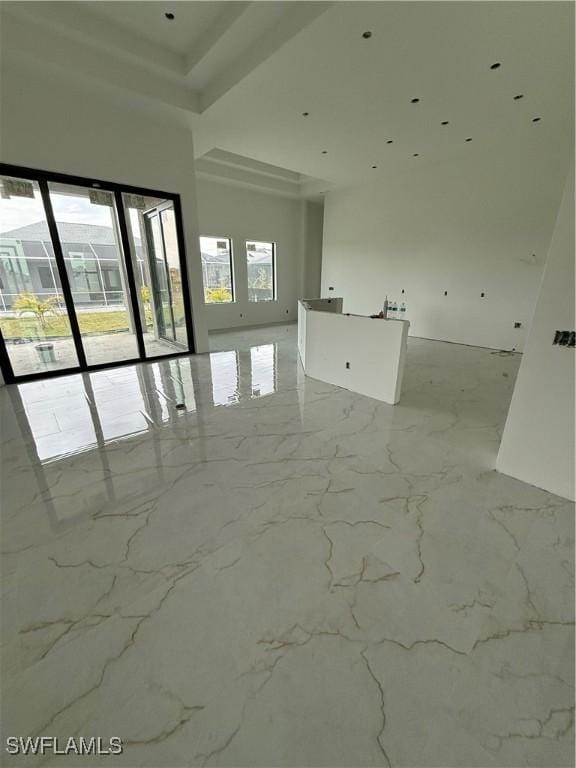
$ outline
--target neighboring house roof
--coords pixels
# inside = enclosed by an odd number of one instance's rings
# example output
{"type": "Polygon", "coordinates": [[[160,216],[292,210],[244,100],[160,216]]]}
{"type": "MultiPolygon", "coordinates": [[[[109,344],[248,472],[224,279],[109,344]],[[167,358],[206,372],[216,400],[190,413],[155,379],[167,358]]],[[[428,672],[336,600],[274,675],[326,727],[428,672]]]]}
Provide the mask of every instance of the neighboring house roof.
{"type": "Polygon", "coordinates": [[[270,265],[270,253],[265,253],[254,251],[248,251],[248,255],[250,259],[250,265],[264,263],[270,265]]]}
{"type": "MultiPolygon", "coordinates": [[[[115,245],[114,233],[111,227],[99,225],[71,223],[58,223],[58,231],[61,242],[66,243],[89,243],[107,245],[115,245]]],[[[43,221],[34,223],[5,232],[0,233],[0,238],[28,241],[51,241],[47,223],[43,221]]],[[[140,238],[135,238],[136,244],[140,245],[140,238]]]]}
{"type": "MultiPolygon", "coordinates": [[[[58,230],[61,243],[86,243],[115,245],[114,233],[111,227],[97,225],[70,223],[58,223],[58,230]]],[[[42,221],[4,232],[0,233],[0,239],[14,239],[24,241],[51,241],[47,223],[42,221]]],[[[201,252],[202,261],[207,264],[221,264],[226,265],[230,262],[228,254],[209,253],[201,252]]],[[[250,264],[256,264],[269,261],[269,254],[256,251],[248,251],[250,264]]],[[[140,238],[135,238],[136,246],[141,244],[140,238]]]]}
{"type": "MultiPolygon", "coordinates": [[[[229,261],[229,256],[226,254],[220,254],[208,253],[201,251],[202,263],[207,264],[228,265],[229,261]]],[[[270,254],[253,251],[248,251],[249,261],[250,265],[257,264],[265,262],[269,264],[270,254]]]]}
{"type": "Polygon", "coordinates": [[[229,262],[229,258],[227,254],[220,254],[208,253],[201,250],[201,259],[203,263],[208,264],[220,264],[227,265],[229,262]]]}
{"type": "MultiPolygon", "coordinates": [[[[107,226],[68,223],[58,223],[58,230],[61,242],[73,242],[77,243],[88,242],[115,245],[112,228],[107,226]]],[[[50,240],[48,225],[44,220],[6,232],[1,233],[0,237],[5,238],[36,241],[45,240],[50,240]]]]}

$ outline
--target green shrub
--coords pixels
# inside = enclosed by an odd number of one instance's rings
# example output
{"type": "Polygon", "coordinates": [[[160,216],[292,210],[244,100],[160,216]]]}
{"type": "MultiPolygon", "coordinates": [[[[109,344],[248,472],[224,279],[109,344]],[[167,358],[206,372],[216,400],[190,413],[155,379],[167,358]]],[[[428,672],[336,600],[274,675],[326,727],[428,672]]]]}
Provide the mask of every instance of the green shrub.
{"type": "Polygon", "coordinates": [[[205,299],[208,303],[221,303],[230,302],[232,299],[232,295],[230,289],[222,287],[217,288],[210,288],[206,290],[205,299]]]}

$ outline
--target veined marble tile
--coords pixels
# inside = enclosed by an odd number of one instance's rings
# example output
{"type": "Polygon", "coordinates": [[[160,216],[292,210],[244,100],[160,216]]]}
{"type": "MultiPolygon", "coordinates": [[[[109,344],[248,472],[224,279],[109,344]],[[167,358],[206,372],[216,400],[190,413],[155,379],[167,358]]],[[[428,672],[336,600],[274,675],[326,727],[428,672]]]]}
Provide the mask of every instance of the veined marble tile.
{"type": "Polygon", "coordinates": [[[493,471],[520,357],[410,338],[401,403],[391,406],[304,377],[297,359],[294,325],[212,335],[213,353],[0,389],[2,436],[2,719],[4,736],[120,736],[125,750],[119,757],[5,757],[4,765],[181,767],[185,766],[396,766],[406,768],[555,767],[574,765],[574,504],[493,471]]]}

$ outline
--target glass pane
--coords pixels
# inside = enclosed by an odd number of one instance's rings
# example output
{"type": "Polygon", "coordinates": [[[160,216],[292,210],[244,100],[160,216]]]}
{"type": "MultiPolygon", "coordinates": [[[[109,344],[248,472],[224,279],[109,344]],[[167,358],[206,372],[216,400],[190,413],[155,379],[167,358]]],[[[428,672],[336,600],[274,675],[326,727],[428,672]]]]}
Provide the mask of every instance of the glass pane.
{"type": "Polygon", "coordinates": [[[173,318],[175,326],[175,340],[188,347],[184,308],[184,301],[176,227],[174,208],[170,207],[162,210],[161,215],[162,229],[164,237],[164,243],[168,274],[171,293],[173,318]]]}
{"type": "Polygon", "coordinates": [[[171,341],[175,340],[175,332],[172,323],[170,291],[165,259],[165,253],[159,214],[155,213],[148,217],[152,242],[152,250],[154,257],[155,285],[153,284],[159,316],[158,320],[161,331],[161,337],[171,341]]]}
{"type": "Polygon", "coordinates": [[[0,326],[15,376],[78,367],[78,361],[51,243],[42,200],[37,183],[2,176],[2,187],[0,199],[0,326]]]}
{"type": "Polygon", "coordinates": [[[131,241],[133,262],[143,329],[146,355],[152,357],[184,351],[189,349],[186,325],[180,259],[174,207],[172,201],[124,193],[123,198],[131,241]]]}
{"type": "Polygon", "coordinates": [[[205,303],[231,303],[234,299],[232,272],[232,259],[231,242],[228,238],[200,237],[200,243],[205,303]]]}
{"type": "Polygon", "coordinates": [[[124,257],[119,234],[113,193],[100,189],[90,189],[57,183],[49,183],[50,196],[57,225],[88,365],[93,365],[138,358],[138,350],[125,271],[124,257]],[[101,245],[108,246],[105,260],[95,248],[101,245]]]}
{"type": "Polygon", "coordinates": [[[275,299],[275,279],[274,270],[275,244],[270,242],[246,241],[247,268],[249,301],[253,302],[266,301],[271,301],[275,299]]]}

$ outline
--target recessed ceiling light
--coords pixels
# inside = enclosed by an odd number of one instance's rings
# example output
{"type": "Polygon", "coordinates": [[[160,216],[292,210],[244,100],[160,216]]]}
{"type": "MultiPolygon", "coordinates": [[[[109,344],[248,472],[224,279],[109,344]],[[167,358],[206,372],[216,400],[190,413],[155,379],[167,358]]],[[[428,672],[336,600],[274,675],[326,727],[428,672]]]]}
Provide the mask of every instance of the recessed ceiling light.
{"type": "Polygon", "coordinates": [[[302,116],[306,117],[309,116],[310,113],[306,111],[302,113],[302,116]]]}
{"type": "Polygon", "coordinates": [[[327,154],[327,150],[322,150],[322,154],[327,154]]]}
{"type": "Polygon", "coordinates": [[[524,98],[524,96],[523,94],[519,94],[514,96],[514,100],[519,100],[523,98],[524,98]]]}
{"type": "Polygon", "coordinates": [[[393,142],[393,140],[387,140],[387,144],[392,144],[393,142]]]}
{"type": "Polygon", "coordinates": [[[541,117],[536,117],[532,119],[532,122],[536,123],[537,122],[541,121],[541,117]]]}
{"type": "Polygon", "coordinates": [[[372,169],[377,169],[377,167],[378,166],[374,165],[373,164],[372,169]]]}
{"type": "Polygon", "coordinates": [[[368,30],[362,33],[362,36],[364,39],[368,39],[372,37],[372,32],[368,30]]]}
{"type": "Polygon", "coordinates": [[[419,153],[414,153],[413,155],[414,157],[418,157],[419,155],[419,153]]]}
{"type": "Polygon", "coordinates": [[[472,140],[472,138],[470,137],[468,138],[466,138],[465,141],[467,142],[471,142],[472,140]]]}
{"type": "Polygon", "coordinates": [[[493,70],[497,69],[501,67],[501,63],[497,62],[490,66],[490,69],[493,70]]]}
{"type": "Polygon", "coordinates": [[[175,16],[175,14],[171,12],[166,12],[165,14],[165,18],[169,20],[174,20],[175,16]]]}
{"type": "Polygon", "coordinates": [[[442,125],[444,126],[449,124],[449,121],[442,121],[441,124],[442,125]]]}
{"type": "Polygon", "coordinates": [[[411,103],[417,103],[421,100],[418,98],[413,98],[412,100],[411,98],[411,103]]]}

